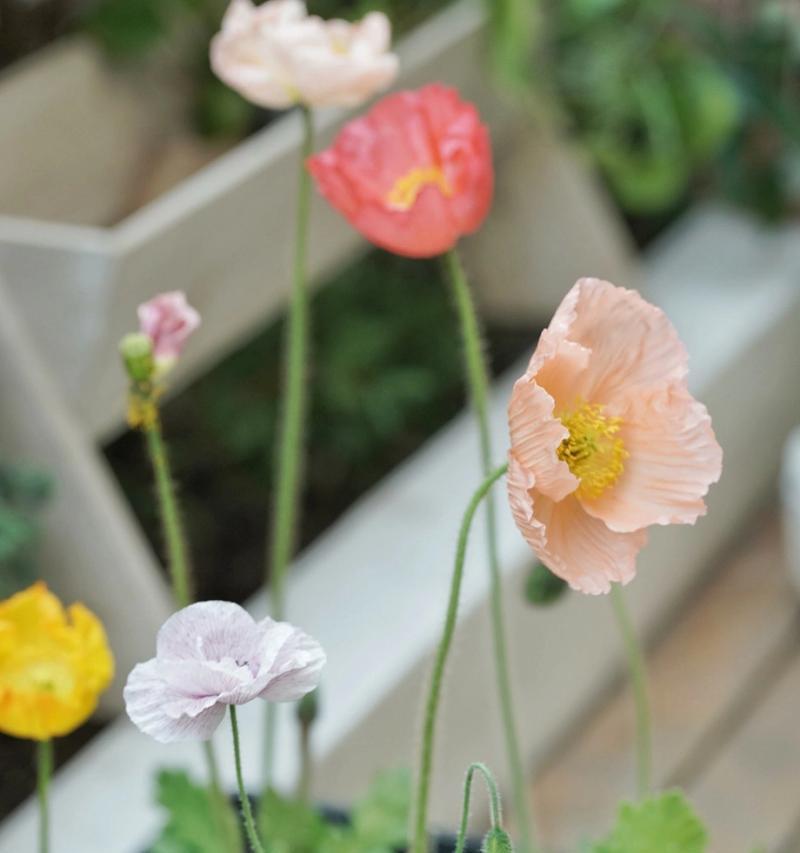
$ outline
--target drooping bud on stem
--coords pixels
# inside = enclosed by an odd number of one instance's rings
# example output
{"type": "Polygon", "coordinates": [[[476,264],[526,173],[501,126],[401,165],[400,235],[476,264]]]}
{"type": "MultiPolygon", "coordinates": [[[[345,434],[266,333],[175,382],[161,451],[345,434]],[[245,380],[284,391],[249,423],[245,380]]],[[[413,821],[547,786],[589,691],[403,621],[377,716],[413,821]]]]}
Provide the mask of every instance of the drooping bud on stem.
{"type": "Polygon", "coordinates": [[[497,825],[491,829],[485,837],[482,846],[482,853],[514,853],[514,847],[510,837],[506,831],[497,825]]]}

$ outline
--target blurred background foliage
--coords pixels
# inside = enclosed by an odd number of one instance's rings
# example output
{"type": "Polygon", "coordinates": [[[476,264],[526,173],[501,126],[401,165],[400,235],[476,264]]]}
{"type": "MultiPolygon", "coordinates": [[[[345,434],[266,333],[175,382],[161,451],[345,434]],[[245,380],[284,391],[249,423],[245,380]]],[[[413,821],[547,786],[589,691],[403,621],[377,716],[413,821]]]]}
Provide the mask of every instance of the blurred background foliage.
{"type": "Polygon", "coordinates": [[[636,216],[660,216],[681,208],[698,194],[717,193],[772,221],[796,213],[800,186],[800,5],[794,0],[764,0],[748,3],[716,0],[487,0],[492,26],[494,64],[501,81],[517,94],[532,94],[539,111],[544,107],[591,157],[624,212],[636,216]]]}
{"type": "Polygon", "coordinates": [[[40,515],[51,495],[53,486],[51,479],[47,474],[35,467],[0,459],[0,599],[8,596],[33,582],[36,576],[35,563],[35,552],[40,530],[40,515]]]}

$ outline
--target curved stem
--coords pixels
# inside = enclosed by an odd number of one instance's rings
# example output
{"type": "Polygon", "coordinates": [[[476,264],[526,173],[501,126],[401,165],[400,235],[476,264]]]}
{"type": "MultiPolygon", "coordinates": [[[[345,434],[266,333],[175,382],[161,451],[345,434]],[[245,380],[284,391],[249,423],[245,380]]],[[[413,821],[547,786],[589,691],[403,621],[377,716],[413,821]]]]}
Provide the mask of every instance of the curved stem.
{"type": "MultiPolygon", "coordinates": [[[[521,853],[535,853],[537,847],[533,838],[533,826],[526,794],[525,777],[520,754],[509,669],[502,596],[502,583],[498,550],[496,512],[494,500],[489,496],[486,506],[487,541],[490,578],[491,618],[496,679],[507,755],[511,777],[513,799],[521,834],[520,845],[521,853]]],[[[465,354],[465,369],[479,429],[481,458],[484,474],[491,468],[491,437],[488,412],[489,376],[478,318],[464,270],[457,252],[453,248],[444,258],[458,313],[465,354]]]]}
{"type": "MultiPolygon", "coordinates": [[[[306,166],[306,160],[314,152],[314,116],[309,108],[301,107],[304,131],[299,170],[292,290],[284,347],[284,393],[276,462],[277,469],[268,576],[272,616],[280,622],[285,616],[285,578],[292,552],[296,532],[301,475],[306,398],[305,392],[308,342],[309,310],[307,287],[307,245],[311,192],[311,178],[306,166]]],[[[276,737],[276,711],[270,702],[266,712],[264,770],[265,786],[270,784],[276,737]]]]}
{"type": "Polygon", "coordinates": [[[53,769],[53,745],[51,740],[44,740],[37,743],[37,790],[39,806],[39,853],[49,853],[49,804],[48,799],[49,785],[53,769]]]}
{"type": "Polygon", "coordinates": [[[455,853],[463,853],[466,842],[469,818],[471,791],[472,783],[475,772],[479,772],[483,777],[486,784],[490,800],[490,816],[493,829],[501,828],[502,822],[502,814],[499,794],[496,782],[491,772],[485,764],[477,762],[470,765],[468,769],[464,787],[464,796],[461,821],[455,849],[455,853]]]}
{"type": "Polygon", "coordinates": [[[174,600],[179,608],[187,606],[191,600],[191,588],[187,545],[181,517],[178,505],[166,447],[162,433],[160,419],[154,405],[154,418],[144,428],[147,448],[153,470],[159,509],[167,553],[168,568],[171,580],[174,600]]]}
{"type": "Polygon", "coordinates": [[[616,619],[619,626],[626,654],[635,699],[637,727],[636,735],[637,751],[637,789],[640,799],[650,793],[652,764],[651,724],[646,672],[644,656],[628,611],[622,587],[615,583],[611,590],[611,600],[616,619]]]}
{"type": "Polygon", "coordinates": [[[236,706],[230,704],[229,709],[237,782],[243,821],[247,838],[254,853],[264,853],[264,849],[258,837],[249,798],[244,785],[242,770],[239,733],[236,706]]]}
{"type": "Polygon", "coordinates": [[[489,475],[474,494],[464,514],[458,536],[454,566],[444,628],[435,658],[425,710],[419,773],[415,806],[414,835],[412,853],[427,853],[427,816],[436,721],[441,695],[444,670],[452,643],[456,622],[467,544],[471,525],[478,507],[494,485],[507,471],[507,464],[503,464],[489,475]]]}

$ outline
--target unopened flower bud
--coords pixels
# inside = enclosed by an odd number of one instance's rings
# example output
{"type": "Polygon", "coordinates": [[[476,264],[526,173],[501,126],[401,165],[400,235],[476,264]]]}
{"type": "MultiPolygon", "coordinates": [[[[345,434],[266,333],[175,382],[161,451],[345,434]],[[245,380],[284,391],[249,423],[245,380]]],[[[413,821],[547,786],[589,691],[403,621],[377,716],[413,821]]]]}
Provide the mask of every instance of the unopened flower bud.
{"type": "Polygon", "coordinates": [[[487,834],[483,842],[482,849],[482,853],[514,853],[514,848],[510,837],[506,831],[499,827],[493,827],[487,834]]]}
{"type": "Polygon", "coordinates": [[[556,602],[566,592],[568,587],[566,582],[554,574],[541,563],[536,563],[530,571],[525,581],[524,595],[529,604],[536,606],[547,606],[556,602]]]}
{"type": "Polygon", "coordinates": [[[318,689],[306,694],[299,702],[296,710],[297,718],[302,726],[309,727],[315,722],[319,712],[319,690],[318,689]]]}
{"type": "Polygon", "coordinates": [[[136,382],[144,382],[149,380],[153,377],[155,370],[155,363],[152,340],[148,335],[141,333],[132,333],[125,336],[120,343],[120,349],[126,370],[131,379],[136,382]]]}

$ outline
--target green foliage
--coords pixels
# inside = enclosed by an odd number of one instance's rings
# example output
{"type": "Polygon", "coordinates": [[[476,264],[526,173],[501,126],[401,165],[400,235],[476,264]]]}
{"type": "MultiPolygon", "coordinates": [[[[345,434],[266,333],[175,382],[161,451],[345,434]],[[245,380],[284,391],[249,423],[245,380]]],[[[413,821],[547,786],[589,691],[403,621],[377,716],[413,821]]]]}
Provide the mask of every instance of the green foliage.
{"type": "Polygon", "coordinates": [[[216,801],[208,789],[195,783],[184,771],[162,770],[157,778],[157,802],[167,810],[168,818],[161,835],[151,849],[151,853],[231,853],[231,839],[240,837],[235,812],[224,803],[216,801]]]}
{"type": "Polygon", "coordinates": [[[706,830],[680,791],[671,791],[636,804],[623,804],[620,809],[616,825],[604,840],[588,848],[588,853],[705,853],[708,841],[706,830]]]}
{"type": "Polygon", "coordinates": [[[37,468],[0,461],[0,598],[6,597],[33,582],[35,577],[34,564],[35,547],[40,532],[39,517],[52,492],[52,482],[50,477],[37,468]]]}
{"type": "Polygon", "coordinates": [[[493,53],[506,81],[517,94],[526,87],[543,103],[555,103],[565,124],[592,157],[623,209],[635,215],[657,215],[672,210],[695,190],[704,190],[710,181],[716,190],[770,219],[788,214],[800,198],[800,21],[777,0],[740,7],[732,20],[691,0],[541,0],[519,4],[541,13],[541,26],[513,20],[518,0],[486,0],[493,26],[493,53]]]}
{"type": "Polygon", "coordinates": [[[268,791],[261,801],[257,818],[259,833],[268,853],[391,853],[404,845],[410,805],[411,783],[407,771],[390,771],[379,775],[366,795],[354,807],[350,825],[327,823],[313,808],[283,797],[273,791],[268,791]]]}
{"type": "Polygon", "coordinates": [[[568,591],[568,584],[540,563],[536,563],[532,567],[525,581],[524,594],[529,604],[536,606],[547,606],[556,602],[568,591]]]}

